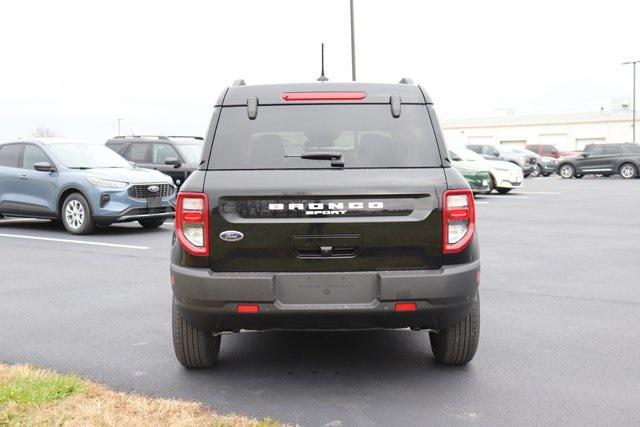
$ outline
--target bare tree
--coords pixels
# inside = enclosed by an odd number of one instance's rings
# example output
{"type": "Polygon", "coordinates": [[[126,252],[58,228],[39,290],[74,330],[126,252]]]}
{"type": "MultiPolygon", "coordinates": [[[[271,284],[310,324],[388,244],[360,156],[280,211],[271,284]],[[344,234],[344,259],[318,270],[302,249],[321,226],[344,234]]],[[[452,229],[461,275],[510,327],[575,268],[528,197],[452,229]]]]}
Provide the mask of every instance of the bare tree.
{"type": "Polygon", "coordinates": [[[40,126],[31,133],[32,138],[33,137],[54,137],[58,135],[51,129],[43,126],[40,126]]]}

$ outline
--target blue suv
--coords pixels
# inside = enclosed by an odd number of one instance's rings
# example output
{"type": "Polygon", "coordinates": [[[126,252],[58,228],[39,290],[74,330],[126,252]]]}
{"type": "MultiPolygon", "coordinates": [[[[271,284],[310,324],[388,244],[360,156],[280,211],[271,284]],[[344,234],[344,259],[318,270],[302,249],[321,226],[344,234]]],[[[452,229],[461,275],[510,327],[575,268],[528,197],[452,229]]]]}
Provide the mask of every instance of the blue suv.
{"type": "Polygon", "coordinates": [[[170,177],[157,171],[138,168],[104,145],[54,138],[45,138],[38,140],[29,140],[0,144],[0,216],[14,216],[52,219],[61,221],[70,234],[89,234],[99,225],[108,225],[118,222],[138,221],[144,228],[159,228],[167,218],[174,216],[176,188],[170,177]]]}

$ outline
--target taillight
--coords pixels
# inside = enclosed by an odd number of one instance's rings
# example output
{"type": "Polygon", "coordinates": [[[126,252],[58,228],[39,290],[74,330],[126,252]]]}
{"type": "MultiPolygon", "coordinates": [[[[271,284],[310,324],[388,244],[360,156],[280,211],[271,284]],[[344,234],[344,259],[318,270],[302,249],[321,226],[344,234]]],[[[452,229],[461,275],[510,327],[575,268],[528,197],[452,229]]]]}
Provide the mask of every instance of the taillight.
{"type": "Polygon", "coordinates": [[[446,190],[443,195],[443,253],[453,253],[460,252],[470,244],[475,230],[475,211],[473,194],[470,189],[446,190]]]}
{"type": "Polygon", "coordinates": [[[202,193],[186,193],[178,193],[177,200],[175,226],[176,232],[180,245],[188,252],[193,255],[200,256],[205,256],[209,255],[209,229],[208,206],[208,198],[206,194],[202,193]]]}

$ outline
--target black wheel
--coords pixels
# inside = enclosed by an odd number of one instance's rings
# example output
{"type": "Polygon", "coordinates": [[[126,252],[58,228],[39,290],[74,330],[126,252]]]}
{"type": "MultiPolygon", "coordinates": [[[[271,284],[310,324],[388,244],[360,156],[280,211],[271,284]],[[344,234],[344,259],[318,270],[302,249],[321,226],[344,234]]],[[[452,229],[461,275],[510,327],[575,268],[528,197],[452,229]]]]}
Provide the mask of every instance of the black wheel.
{"type": "Polygon", "coordinates": [[[430,332],[430,339],[432,351],[436,360],[440,363],[447,365],[463,365],[472,360],[477,350],[479,339],[480,313],[479,308],[479,295],[474,301],[472,309],[466,317],[449,328],[430,332]]]}
{"type": "Polygon", "coordinates": [[[505,194],[509,193],[512,189],[510,188],[498,188],[496,189],[499,194],[505,194]]]}
{"type": "Polygon", "coordinates": [[[620,166],[619,171],[620,174],[623,179],[630,179],[635,178],[638,174],[637,168],[631,163],[625,163],[620,166]]]}
{"type": "Polygon", "coordinates": [[[156,229],[163,225],[165,221],[165,219],[161,218],[159,219],[154,219],[140,220],[138,221],[141,226],[147,229],[156,229]]]}
{"type": "Polygon", "coordinates": [[[562,178],[569,179],[573,177],[578,177],[575,173],[575,168],[570,164],[562,164],[558,170],[558,173],[562,178]]]}
{"type": "Polygon", "coordinates": [[[537,177],[542,175],[542,169],[540,165],[538,164],[536,164],[531,174],[532,177],[537,177]]]}
{"type": "Polygon", "coordinates": [[[493,190],[497,189],[496,188],[496,181],[493,175],[490,175],[490,188],[487,194],[491,194],[493,190]]]}
{"type": "Polygon", "coordinates": [[[215,336],[211,333],[198,330],[180,315],[174,301],[172,308],[173,340],[174,348],[177,359],[185,368],[209,368],[217,363],[221,340],[220,335],[215,336]]]}
{"type": "Polygon", "coordinates": [[[60,215],[63,224],[65,228],[69,233],[77,235],[83,235],[92,233],[95,229],[96,223],[92,216],[90,205],[83,195],[79,193],[73,193],[65,199],[62,205],[60,215]]]}

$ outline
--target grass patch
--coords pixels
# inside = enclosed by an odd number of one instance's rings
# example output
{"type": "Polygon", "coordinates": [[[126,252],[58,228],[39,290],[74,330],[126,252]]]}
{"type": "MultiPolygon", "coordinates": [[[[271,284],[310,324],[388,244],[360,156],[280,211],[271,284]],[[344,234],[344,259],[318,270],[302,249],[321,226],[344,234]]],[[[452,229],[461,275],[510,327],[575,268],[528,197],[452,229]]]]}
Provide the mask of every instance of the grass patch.
{"type": "Polygon", "coordinates": [[[35,404],[39,404],[48,402],[70,396],[79,393],[83,387],[82,381],[75,377],[39,373],[31,376],[20,373],[8,382],[0,385],[0,405],[10,402],[14,402],[20,405],[35,404]]]}
{"type": "Polygon", "coordinates": [[[155,426],[161,425],[184,426],[253,426],[260,427],[281,425],[275,421],[267,419],[261,421],[241,416],[215,414],[202,403],[165,399],[158,399],[144,396],[113,391],[104,386],[70,375],[62,375],[51,371],[24,365],[15,366],[0,364],[0,426],[39,425],[80,426],[155,426]]]}

